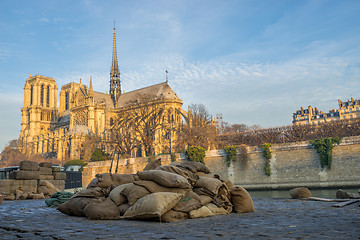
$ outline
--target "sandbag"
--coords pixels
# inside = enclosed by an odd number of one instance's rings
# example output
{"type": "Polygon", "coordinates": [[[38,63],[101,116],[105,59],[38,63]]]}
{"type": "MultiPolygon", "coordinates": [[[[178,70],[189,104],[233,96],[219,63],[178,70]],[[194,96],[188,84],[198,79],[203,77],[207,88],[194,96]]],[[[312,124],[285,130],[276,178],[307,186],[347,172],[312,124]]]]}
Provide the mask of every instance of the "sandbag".
{"type": "Polygon", "coordinates": [[[227,179],[228,180],[225,180],[223,181],[227,187],[228,189],[229,190],[233,188],[234,186],[234,185],[231,181],[227,179]]]}
{"type": "Polygon", "coordinates": [[[174,222],[182,220],[184,220],[188,219],[188,214],[184,212],[175,211],[173,210],[169,210],[168,212],[164,213],[161,217],[161,222],[174,222]]]}
{"type": "Polygon", "coordinates": [[[28,193],[27,192],[23,192],[25,193],[20,194],[16,200],[24,200],[28,198],[28,193]]]}
{"type": "Polygon", "coordinates": [[[220,187],[222,186],[222,182],[218,179],[214,178],[200,177],[195,184],[194,187],[198,188],[202,188],[206,189],[210,193],[214,195],[217,195],[220,187]]]}
{"type": "Polygon", "coordinates": [[[41,162],[43,163],[39,163],[39,167],[43,167],[52,169],[53,165],[51,162],[41,162]]]}
{"type": "Polygon", "coordinates": [[[88,184],[87,189],[91,188],[98,187],[99,179],[97,178],[95,178],[88,184]]]}
{"type": "Polygon", "coordinates": [[[191,161],[183,161],[185,162],[181,162],[179,166],[187,169],[193,172],[194,173],[198,172],[202,172],[207,174],[211,172],[210,171],[209,168],[204,165],[203,163],[191,161]]]}
{"type": "Polygon", "coordinates": [[[119,206],[118,207],[120,214],[120,216],[123,216],[125,213],[130,207],[130,205],[126,203],[125,203],[123,204],[122,204],[119,206]]]}
{"type": "Polygon", "coordinates": [[[135,203],[141,198],[151,193],[145,188],[141,186],[136,185],[132,183],[131,183],[124,187],[124,188],[121,193],[126,197],[129,205],[131,206],[135,203]]]}
{"type": "Polygon", "coordinates": [[[21,163],[20,161],[19,168],[20,170],[33,171],[37,171],[39,170],[39,166],[37,162],[29,161],[22,161],[21,163]]]}
{"type": "Polygon", "coordinates": [[[214,194],[212,193],[208,190],[204,188],[197,188],[195,187],[192,189],[197,195],[202,196],[207,196],[211,198],[214,197],[214,194]]]}
{"type": "Polygon", "coordinates": [[[126,183],[128,184],[123,184],[115,188],[110,192],[109,197],[113,202],[119,206],[123,204],[127,203],[127,198],[122,193],[125,187],[126,187],[133,184],[131,183],[126,183]]]}
{"type": "Polygon", "coordinates": [[[305,187],[300,187],[292,189],[291,188],[290,193],[291,197],[294,199],[306,198],[311,197],[311,193],[309,189],[305,187]]]}
{"type": "Polygon", "coordinates": [[[208,174],[201,172],[196,172],[195,174],[199,177],[210,177],[208,178],[213,177],[209,174],[208,174]]]}
{"type": "Polygon", "coordinates": [[[38,193],[42,193],[46,196],[51,194],[50,193],[49,189],[45,186],[39,186],[37,190],[38,193]]]}
{"type": "Polygon", "coordinates": [[[0,194],[5,195],[11,194],[13,193],[11,189],[11,184],[13,180],[0,180],[0,194]]]}
{"type": "Polygon", "coordinates": [[[138,172],[137,174],[141,180],[150,180],[155,182],[163,186],[168,187],[181,188],[185,189],[189,189],[192,187],[191,186],[188,181],[184,177],[177,174],[172,173],[159,170],[146,170],[148,171],[138,172]]]}
{"type": "Polygon", "coordinates": [[[54,176],[52,174],[50,175],[40,175],[39,178],[41,180],[54,180],[54,176]]]}
{"type": "Polygon", "coordinates": [[[51,195],[51,197],[45,200],[46,205],[50,207],[58,207],[62,204],[69,200],[74,194],[69,192],[61,191],[60,191],[51,195]]]}
{"type": "Polygon", "coordinates": [[[190,190],[190,189],[172,188],[162,186],[153,181],[141,180],[137,181],[134,181],[134,184],[146,188],[149,192],[153,193],[158,192],[172,192],[184,194],[190,190]]]}
{"type": "Polygon", "coordinates": [[[198,195],[200,200],[200,202],[203,206],[207,205],[207,204],[212,202],[213,199],[210,197],[206,195],[198,195]]]}
{"type": "Polygon", "coordinates": [[[15,172],[15,179],[18,180],[38,180],[40,179],[40,175],[39,171],[22,170],[18,170],[20,171],[15,172]]]}
{"type": "Polygon", "coordinates": [[[104,173],[100,174],[96,174],[96,178],[97,177],[99,181],[97,185],[100,187],[105,188],[106,188],[112,185],[121,185],[127,183],[131,183],[136,180],[138,180],[136,174],[121,174],[107,173],[104,173]]]}
{"type": "Polygon", "coordinates": [[[61,191],[51,183],[49,181],[45,180],[39,180],[39,181],[38,185],[41,186],[45,186],[49,189],[57,190],[55,192],[61,191]]]}
{"type": "Polygon", "coordinates": [[[194,173],[186,169],[177,167],[175,166],[168,165],[164,166],[160,166],[156,168],[156,170],[160,170],[177,174],[182,176],[187,179],[189,183],[193,186],[195,184],[199,177],[194,173]]]}
{"type": "Polygon", "coordinates": [[[128,219],[134,218],[138,219],[155,218],[155,217],[159,218],[165,213],[175,206],[177,203],[183,196],[182,194],[166,192],[157,192],[159,193],[154,193],[147,195],[140,199],[125,212],[123,218],[130,218],[128,219]]]}
{"type": "Polygon", "coordinates": [[[120,219],[120,212],[117,205],[109,198],[106,198],[104,201],[100,202],[93,202],[88,204],[84,209],[84,213],[87,218],[91,220],[111,220],[120,219]]]}
{"type": "Polygon", "coordinates": [[[63,191],[59,191],[51,195],[51,198],[65,198],[70,199],[73,195],[74,197],[74,193],[63,191]]]}
{"type": "Polygon", "coordinates": [[[33,193],[29,193],[27,198],[32,199],[45,199],[45,197],[43,193],[37,194],[33,193]]]}
{"type": "Polygon", "coordinates": [[[158,167],[161,166],[161,160],[160,158],[149,162],[145,167],[143,170],[143,171],[150,170],[154,170],[158,167]]]}
{"type": "Polygon", "coordinates": [[[64,172],[53,172],[52,175],[54,176],[54,180],[66,180],[66,173],[64,172]]]}
{"type": "Polygon", "coordinates": [[[58,166],[53,166],[52,168],[52,172],[60,172],[61,170],[62,169],[58,166]]]}
{"type": "Polygon", "coordinates": [[[254,212],[254,206],[253,201],[249,193],[243,187],[237,186],[230,190],[231,196],[231,201],[233,205],[233,211],[237,213],[241,213],[254,212]]]}
{"type": "Polygon", "coordinates": [[[189,218],[202,218],[211,216],[215,215],[205,206],[202,207],[198,209],[194,210],[193,210],[188,213],[189,218]]]}
{"type": "Polygon", "coordinates": [[[71,197],[74,198],[84,197],[91,198],[95,198],[106,197],[106,193],[103,191],[107,191],[106,190],[99,187],[95,187],[97,188],[85,189],[81,190],[71,197]]]}
{"type": "Polygon", "coordinates": [[[77,198],[74,198],[70,199],[64,203],[57,207],[57,210],[63,213],[68,215],[73,216],[85,217],[84,209],[88,204],[93,202],[97,200],[96,198],[92,198],[81,197],[77,198]]]}
{"type": "Polygon", "coordinates": [[[191,191],[186,193],[173,208],[173,210],[187,213],[191,211],[199,208],[203,206],[201,203],[200,197],[195,193],[191,191]]]}
{"type": "Polygon", "coordinates": [[[219,207],[212,203],[210,203],[205,206],[215,215],[224,215],[230,213],[227,210],[222,207],[219,207]]]}
{"type": "Polygon", "coordinates": [[[50,167],[51,168],[45,167],[41,167],[40,165],[39,169],[40,175],[52,175],[52,168],[50,167]]]}
{"type": "Polygon", "coordinates": [[[15,200],[23,200],[25,199],[20,199],[20,196],[24,194],[24,191],[20,188],[18,189],[16,189],[15,192],[15,200]]]}
{"type": "Polygon", "coordinates": [[[15,200],[16,196],[15,198],[15,194],[7,194],[6,196],[5,194],[3,200],[15,200]]]}

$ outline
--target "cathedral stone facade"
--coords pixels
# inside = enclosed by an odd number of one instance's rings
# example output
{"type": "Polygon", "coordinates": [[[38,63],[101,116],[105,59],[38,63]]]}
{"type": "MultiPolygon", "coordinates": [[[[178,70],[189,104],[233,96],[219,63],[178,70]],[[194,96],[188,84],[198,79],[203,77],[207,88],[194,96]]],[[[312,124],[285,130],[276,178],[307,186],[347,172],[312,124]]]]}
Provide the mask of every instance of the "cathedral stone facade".
{"type": "MultiPolygon", "coordinates": [[[[79,83],[71,82],[61,87],[58,109],[57,88],[55,79],[38,75],[29,77],[26,81],[24,88],[24,106],[21,110],[21,130],[19,140],[19,149],[26,154],[43,154],[56,157],[60,160],[74,159],[79,158],[79,147],[87,136],[97,136],[100,144],[104,150],[111,151],[110,147],[106,145],[109,139],[109,133],[112,127],[114,119],[127,112],[134,111],[145,106],[151,106],[151,110],[160,107],[166,112],[166,118],[175,126],[181,123],[188,113],[182,109],[183,102],[170,87],[167,80],[161,83],[125,93],[121,93],[120,74],[117,59],[116,47],[115,28],[114,29],[112,64],[110,74],[110,85],[109,94],[93,91],[91,76],[89,82],[89,86],[82,84],[81,78],[79,83]]],[[[160,135],[165,133],[159,128],[155,149],[155,154],[164,152],[165,145],[169,145],[175,136],[170,134],[170,140],[162,141],[160,135]]],[[[139,147],[133,151],[136,156],[146,155],[139,147]]]]}

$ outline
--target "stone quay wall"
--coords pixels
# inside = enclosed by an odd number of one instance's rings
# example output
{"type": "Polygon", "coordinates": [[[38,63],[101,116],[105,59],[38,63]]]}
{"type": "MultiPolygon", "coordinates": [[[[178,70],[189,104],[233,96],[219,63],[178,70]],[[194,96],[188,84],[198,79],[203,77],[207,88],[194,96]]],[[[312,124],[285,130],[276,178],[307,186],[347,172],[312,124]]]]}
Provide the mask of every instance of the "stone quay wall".
{"type": "MultiPolygon", "coordinates": [[[[321,169],[319,155],[312,145],[308,142],[285,143],[281,144],[273,144],[271,148],[272,154],[270,161],[271,175],[267,176],[264,169],[265,159],[262,155],[262,149],[258,146],[246,147],[248,154],[241,154],[238,150],[237,161],[228,167],[226,163],[226,154],[225,150],[215,150],[207,151],[204,161],[206,166],[208,166],[212,173],[217,173],[224,179],[229,179],[236,185],[242,186],[248,189],[287,189],[300,186],[305,186],[313,188],[328,188],[332,187],[336,188],[355,187],[360,186],[360,136],[343,138],[340,144],[333,147],[333,156],[331,169],[326,168],[321,169]]],[[[111,161],[93,162],[84,168],[83,177],[83,187],[86,187],[89,182],[94,178],[97,173],[109,172],[111,161]]],[[[132,158],[119,161],[118,173],[135,173],[138,171],[142,171],[148,162],[150,158],[132,158]]],[[[165,165],[171,162],[170,155],[162,155],[162,164],[165,165]]],[[[177,161],[185,161],[184,154],[177,154],[177,161]]]]}

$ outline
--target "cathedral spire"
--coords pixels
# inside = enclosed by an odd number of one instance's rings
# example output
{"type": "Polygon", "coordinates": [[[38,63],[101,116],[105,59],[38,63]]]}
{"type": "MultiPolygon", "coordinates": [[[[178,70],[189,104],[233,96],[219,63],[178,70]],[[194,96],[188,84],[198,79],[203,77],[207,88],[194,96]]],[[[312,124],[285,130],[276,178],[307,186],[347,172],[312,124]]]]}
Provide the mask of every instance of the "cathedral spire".
{"type": "Polygon", "coordinates": [[[110,74],[110,95],[114,102],[115,105],[116,103],[116,102],[121,93],[120,76],[120,71],[119,71],[117,58],[116,45],[115,25],[115,20],[114,23],[114,30],[113,43],[113,47],[112,64],[110,74]]]}
{"type": "Polygon", "coordinates": [[[93,95],[93,89],[92,80],[92,76],[90,76],[90,80],[89,93],[91,95],[93,95]]]}

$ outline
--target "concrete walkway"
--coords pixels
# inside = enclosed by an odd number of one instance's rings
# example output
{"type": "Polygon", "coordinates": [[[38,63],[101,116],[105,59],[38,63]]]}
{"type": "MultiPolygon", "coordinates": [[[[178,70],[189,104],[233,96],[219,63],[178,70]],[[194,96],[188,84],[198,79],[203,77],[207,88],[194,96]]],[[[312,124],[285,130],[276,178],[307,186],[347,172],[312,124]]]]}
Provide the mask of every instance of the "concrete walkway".
{"type": "Polygon", "coordinates": [[[121,220],[113,221],[91,221],[84,218],[67,216],[52,208],[47,207],[43,200],[5,201],[0,206],[0,239],[131,239],[317,239],[360,239],[360,208],[358,203],[341,208],[334,208],[330,206],[335,203],[282,199],[256,198],[254,201],[256,212],[245,214],[232,214],[199,219],[195,219],[172,223],[121,220]]]}

